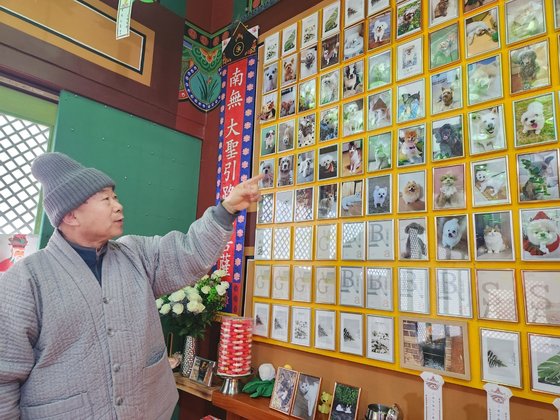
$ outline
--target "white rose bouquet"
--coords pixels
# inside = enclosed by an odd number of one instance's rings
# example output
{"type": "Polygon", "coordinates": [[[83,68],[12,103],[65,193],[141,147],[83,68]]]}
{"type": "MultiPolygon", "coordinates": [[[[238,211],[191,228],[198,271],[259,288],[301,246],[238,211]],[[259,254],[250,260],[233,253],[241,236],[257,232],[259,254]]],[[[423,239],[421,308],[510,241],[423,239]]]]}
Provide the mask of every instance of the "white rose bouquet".
{"type": "Polygon", "coordinates": [[[212,321],[217,312],[224,308],[227,302],[227,290],[230,284],[226,281],[222,280],[226,273],[224,270],[216,270],[210,275],[206,275],[199,280],[196,284],[182,288],[168,295],[164,295],[156,300],[156,305],[159,311],[161,318],[167,318],[169,326],[178,328],[178,335],[187,335],[198,338],[203,338],[205,331],[212,321]]]}

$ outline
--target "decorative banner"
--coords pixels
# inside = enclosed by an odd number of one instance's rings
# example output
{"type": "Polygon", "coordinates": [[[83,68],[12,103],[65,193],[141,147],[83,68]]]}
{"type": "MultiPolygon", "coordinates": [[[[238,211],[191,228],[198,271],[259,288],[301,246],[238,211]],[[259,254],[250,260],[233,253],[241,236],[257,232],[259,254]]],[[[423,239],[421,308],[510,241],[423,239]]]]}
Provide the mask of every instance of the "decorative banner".
{"type": "Polygon", "coordinates": [[[424,372],[420,375],[424,382],[424,420],[442,420],[443,418],[442,411],[443,413],[442,404],[442,387],[444,383],[442,376],[429,372],[424,372]]]}
{"type": "Polygon", "coordinates": [[[487,420],[510,420],[510,415],[509,400],[512,395],[510,388],[494,384],[488,383],[483,387],[487,392],[487,420]]]}
{"type": "MultiPolygon", "coordinates": [[[[254,117],[254,108],[257,58],[255,54],[230,63],[222,68],[221,74],[222,80],[222,86],[220,114],[220,135],[217,178],[216,203],[226,197],[238,183],[249,178],[250,174],[254,117]]],[[[244,250],[246,210],[240,213],[235,222],[232,236],[217,264],[218,268],[227,271],[231,286],[228,290],[228,303],[224,311],[240,315],[242,299],[242,266],[244,250]]]]}
{"type": "Polygon", "coordinates": [[[557,408],[558,412],[558,416],[559,420],[560,420],[560,398],[557,398],[551,403],[557,408]]]}
{"type": "Polygon", "coordinates": [[[132,9],[133,4],[134,0],[119,0],[118,5],[117,11],[116,26],[116,39],[120,39],[128,37],[130,34],[130,25],[132,9]]]}

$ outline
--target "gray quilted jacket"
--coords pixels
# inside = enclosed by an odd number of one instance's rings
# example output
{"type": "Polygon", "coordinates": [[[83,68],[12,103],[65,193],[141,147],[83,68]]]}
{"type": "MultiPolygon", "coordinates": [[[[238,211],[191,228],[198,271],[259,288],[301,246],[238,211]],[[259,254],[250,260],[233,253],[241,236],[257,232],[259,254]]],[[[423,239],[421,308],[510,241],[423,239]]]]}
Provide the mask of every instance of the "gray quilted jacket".
{"type": "Polygon", "coordinates": [[[230,215],[220,206],[210,208],[199,220],[192,224],[187,234],[174,231],[162,237],[125,236],[115,241],[110,241],[103,261],[101,286],[85,263],[57,230],[46,247],[16,264],[0,278],[0,420],[27,419],[157,419],[168,420],[173,412],[178,396],[172,372],[169,366],[155,298],[173,291],[193,282],[206,273],[219,256],[231,234],[230,215]]]}

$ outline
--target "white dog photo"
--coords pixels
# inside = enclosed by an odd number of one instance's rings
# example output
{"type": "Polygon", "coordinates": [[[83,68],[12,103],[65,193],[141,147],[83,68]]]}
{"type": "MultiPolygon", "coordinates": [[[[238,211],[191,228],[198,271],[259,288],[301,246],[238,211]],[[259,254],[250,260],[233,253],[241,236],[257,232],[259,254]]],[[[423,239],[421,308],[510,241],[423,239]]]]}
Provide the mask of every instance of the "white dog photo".
{"type": "Polygon", "coordinates": [[[503,121],[503,105],[497,106],[470,113],[469,118],[470,127],[469,131],[471,146],[471,153],[480,153],[488,151],[503,149],[505,147],[503,121]]]}
{"type": "Polygon", "coordinates": [[[533,134],[538,135],[540,134],[545,122],[544,113],[544,109],[543,104],[537,101],[533,101],[527,106],[527,111],[523,113],[521,117],[522,131],[523,134],[533,134]]]}
{"type": "Polygon", "coordinates": [[[340,100],[339,99],[339,69],[330,73],[321,76],[320,89],[320,104],[323,105],[340,100]]]}
{"type": "Polygon", "coordinates": [[[278,63],[273,63],[273,64],[264,69],[263,80],[263,94],[277,89],[278,85],[278,63]]]}
{"type": "Polygon", "coordinates": [[[317,74],[317,46],[314,46],[305,50],[300,53],[300,78],[304,79],[313,75],[317,74]]]}

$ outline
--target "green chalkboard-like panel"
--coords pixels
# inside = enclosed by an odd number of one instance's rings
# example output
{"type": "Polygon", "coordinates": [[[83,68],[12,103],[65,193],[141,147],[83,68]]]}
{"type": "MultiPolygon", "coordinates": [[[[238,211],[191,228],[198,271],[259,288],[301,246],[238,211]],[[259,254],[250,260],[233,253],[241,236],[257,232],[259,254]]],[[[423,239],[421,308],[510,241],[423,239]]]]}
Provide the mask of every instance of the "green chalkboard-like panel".
{"type": "MultiPolygon", "coordinates": [[[[186,230],[195,218],[198,192],[198,184],[201,150],[201,142],[194,138],[68,92],[61,92],[52,151],[65,153],[87,166],[95,167],[105,172],[114,179],[117,185],[116,190],[124,206],[125,222],[125,234],[154,235],[164,234],[171,230],[186,230]]],[[[47,219],[43,220],[42,245],[53,232],[47,219]]]]}

